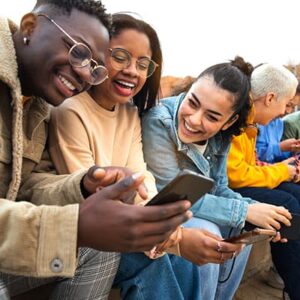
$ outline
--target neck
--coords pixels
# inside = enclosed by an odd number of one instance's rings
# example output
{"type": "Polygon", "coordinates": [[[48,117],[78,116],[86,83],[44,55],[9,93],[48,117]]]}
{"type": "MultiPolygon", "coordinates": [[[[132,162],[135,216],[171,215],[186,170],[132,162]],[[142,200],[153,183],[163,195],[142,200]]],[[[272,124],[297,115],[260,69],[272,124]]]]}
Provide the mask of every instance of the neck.
{"type": "Polygon", "coordinates": [[[96,92],[92,89],[91,88],[88,92],[93,100],[100,106],[105,109],[111,111],[113,111],[115,108],[115,103],[114,103],[111,101],[104,98],[103,96],[96,92]]]}

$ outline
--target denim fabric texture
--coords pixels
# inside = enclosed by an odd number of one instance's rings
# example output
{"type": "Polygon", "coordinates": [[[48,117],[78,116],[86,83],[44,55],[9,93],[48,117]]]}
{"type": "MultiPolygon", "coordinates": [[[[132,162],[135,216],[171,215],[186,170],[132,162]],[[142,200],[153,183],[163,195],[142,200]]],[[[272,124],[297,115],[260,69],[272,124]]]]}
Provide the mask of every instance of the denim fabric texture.
{"type": "Polygon", "coordinates": [[[188,169],[197,172],[214,179],[215,185],[211,193],[207,194],[194,204],[192,208],[195,217],[206,219],[221,226],[228,226],[236,228],[243,228],[249,203],[256,203],[250,198],[244,198],[239,194],[232,191],[228,186],[227,169],[226,164],[227,156],[230,144],[229,140],[224,138],[221,133],[209,139],[203,156],[194,144],[185,144],[180,141],[177,132],[177,113],[185,94],[179,96],[167,98],[161,101],[159,105],[151,109],[142,119],[143,150],[148,169],[151,171],[155,178],[158,190],[159,190],[175,177],[181,170],[188,169]]]}
{"type": "MultiPolygon", "coordinates": [[[[165,299],[180,300],[215,300],[232,299],[237,288],[242,278],[251,247],[247,246],[243,250],[235,259],[231,259],[220,265],[211,263],[201,266],[197,266],[182,258],[172,255],[165,255],[153,261],[143,254],[139,253],[129,254],[122,254],[119,269],[113,285],[121,289],[121,295],[122,299],[131,300],[165,299]],[[219,281],[225,281],[220,284],[219,281]]],[[[193,218],[185,223],[184,227],[205,229],[218,235],[222,234],[219,227],[210,221],[193,218]]],[[[223,234],[227,234],[228,227],[223,234]]],[[[237,234],[237,232],[232,232],[232,234],[237,234]]]]}

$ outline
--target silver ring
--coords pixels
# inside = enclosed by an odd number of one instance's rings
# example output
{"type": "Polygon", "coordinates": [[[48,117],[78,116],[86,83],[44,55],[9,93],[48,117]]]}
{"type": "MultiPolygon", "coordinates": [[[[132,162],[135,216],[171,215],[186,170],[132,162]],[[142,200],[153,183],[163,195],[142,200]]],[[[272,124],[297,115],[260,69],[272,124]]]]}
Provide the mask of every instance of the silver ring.
{"type": "Polygon", "coordinates": [[[217,252],[221,252],[222,248],[221,243],[219,242],[217,242],[217,252]]]}
{"type": "Polygon", "coordinates": [[[232,254],[231,260],[232,259],[236,256],[236,252],[235,250],[232,254]]]}

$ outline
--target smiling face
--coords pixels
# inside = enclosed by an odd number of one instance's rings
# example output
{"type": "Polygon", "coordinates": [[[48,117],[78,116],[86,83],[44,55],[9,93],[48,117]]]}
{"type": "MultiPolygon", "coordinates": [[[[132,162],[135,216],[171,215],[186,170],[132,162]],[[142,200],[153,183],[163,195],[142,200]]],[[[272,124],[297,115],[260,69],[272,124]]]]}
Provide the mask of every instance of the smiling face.
{"type": "MultiPolygon", "coordinates": [[[[75,68],[70,65],[68,51],[75,43],[56,27],[51,21],[44,17],[28,14],[22,20],[21,26],[22,30],[22,35],[29,38],[29,44],[19,46],[17,53],[20,69],[20,76],[22,84],[22,90],[24,95],[37,95],[54,105],[59,105],[63,100],[87,89],[91,86],[86,79],[86,72],[90,72],[88,68],[75,68]]],[[[109,40],[108,32],[98,19],[78,10],[73,9],[70,15],[60,14],[54,17],[54,21],[60,26],[76,41],[84,44],[89,47],[92,53],[92,58],[99,64],[103,64],[105,60],[105,55],[109,40]]]]}
{"type": "Polygon", "coordinates": [[[98,104],[105,108],[110,110],[118,103],[122,104],[127,102],[141,90],[146,81],[146,78],[141,77],[137,71],[136,66],[136,60],[144,57],[151,58],[150,42],[146,34],[140,32],[133,29],[124,29],[116,36],[111,38],[110,44],[110,48],[121,48],[126,50],[131,56],[131,64],[126,68],[122,70],[115,70],[110,63],[109,52],[106,64],[106,66],[109,72],[109,78],[104,82],[98,86],[93,87],[90,91],[91,94],[98,104]]]}
{"type": "Polygon", "coordinates": [[[289,103],[294,96],[295,92],[291,90],[290,94],[283,97],[279,100],[275,93],[268,93],[267,95],[255,100],[254,102],[255,110],[255,115],[254,122],[255,122],[261,125],[265,126],[274,119],[280,117],[284,116],[286,111],[286,108],[289,103]]]}
{"type": "Polygon", "coordinates": [[[185,143],[200,143],[205,141],[216,134],[221,130],[225,130],[233,124],[236,120],[237,116],[230,120],[234,112],[232,108],[234,99],[231,93],[217,86],[212,78],[202,77],[194,83],[189,91],[186,95],[178,111],[178,134],[181,141],[185,143]]]}

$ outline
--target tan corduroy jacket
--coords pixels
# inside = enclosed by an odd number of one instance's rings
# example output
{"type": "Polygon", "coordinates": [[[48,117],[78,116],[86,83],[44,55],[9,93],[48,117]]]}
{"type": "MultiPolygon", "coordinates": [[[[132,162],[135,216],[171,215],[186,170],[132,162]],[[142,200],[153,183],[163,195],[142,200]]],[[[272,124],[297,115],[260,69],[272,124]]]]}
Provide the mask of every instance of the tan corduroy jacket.
{"type": "Polygon", "coordinates": [[[83,200],[80,191],[80,183],[84,170],[68,176],[60,176],[38,172],[46,166],[42,159],[47,133],[47,119],[49,115],[49,107],[42,99],[32,98],[23,106],[20,84],[17,74],[17,67],[16,56],[11,34],[11,30],[15,30],[15,26],[3,18],[0,18],[0,271],[15,274],[31,276],[73,276],[76,268],[78,208],[78,203],[83,200]],[[53,204],[50,206],[37,206],[21,200],[29,200],[37,204],[53,204]],[[52,205],[70,204],[63,207],[52,205]]]}

